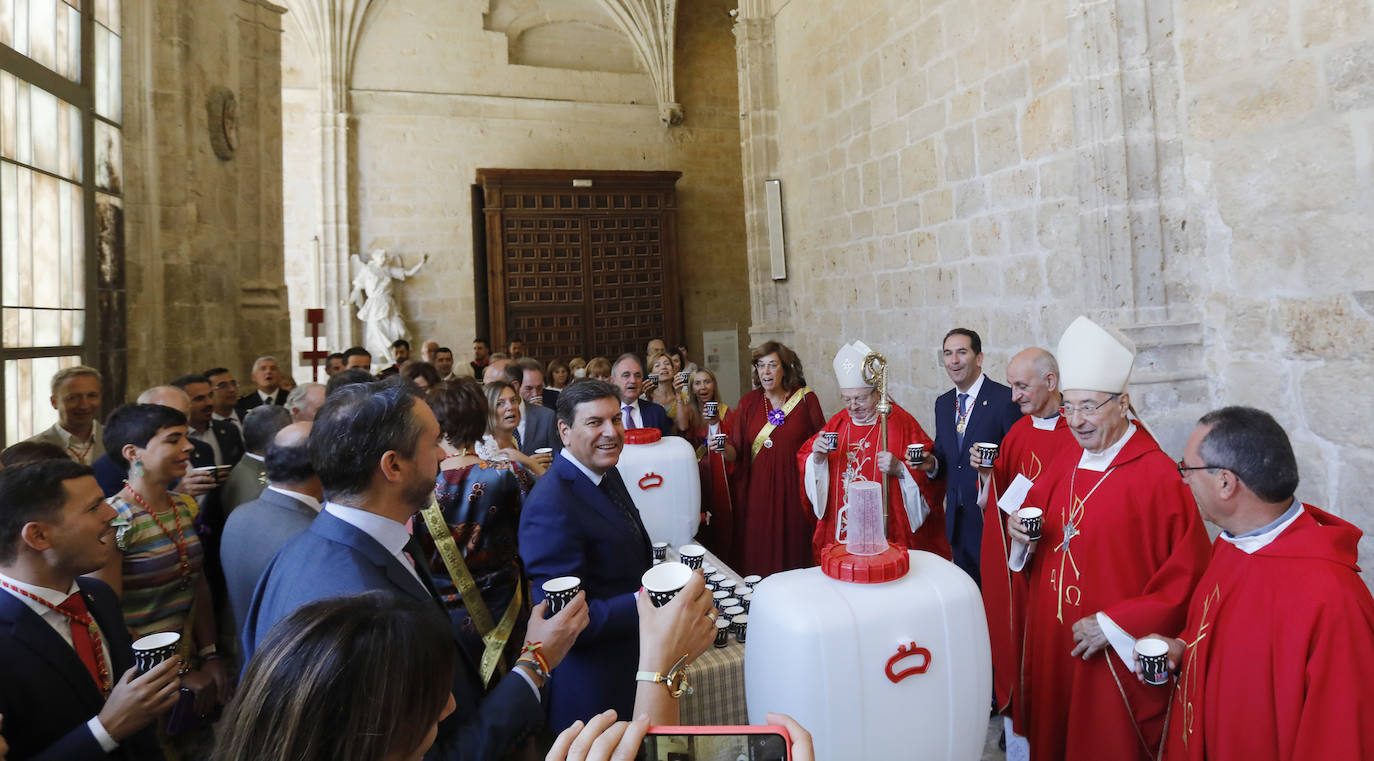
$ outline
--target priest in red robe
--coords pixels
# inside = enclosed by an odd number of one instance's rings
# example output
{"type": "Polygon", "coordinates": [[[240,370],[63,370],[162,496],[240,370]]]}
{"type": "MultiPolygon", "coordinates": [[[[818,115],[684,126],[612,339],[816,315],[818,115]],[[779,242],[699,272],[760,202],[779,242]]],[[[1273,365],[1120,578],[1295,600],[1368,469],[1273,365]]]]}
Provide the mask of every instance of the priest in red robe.
{"type": "Polygon", "coordinates": [[[1006,530],[1006,519],[1021,507],[1027,490],[1042,479],[1061,455],[1077,459],[1082,452],[1060,413],[1059,367],[1052,353],[1034,346],[1016,354],[1007,366],[1007,383],[1022,415],[1002,440],[999,455],[992,468],[979,468],[980,483],[979,502],[983,510],[983,529],[981,551],[981,588],[988,625],[993,659],[994,691],[998,709],[1005,717],[1009,758],[1015,754],[1013,744],[1025,743],[1023,726],[1013,730],[1011,706],[1019,679],[1027,587],[1025,574],[1011,572],[1006,562],[1012,546],[1006,530]]]}
{"type": "Polygon", "coordinates": [[[1374,758],[1374,703],[1368,696],[1374,681],[1374,600],[1359,575],[1356,547],[1362,532],[1350,523],[1293,498],[1299,480],[1296,460],[1286,434],[1271,416],[1253,408],[1229,407],[1204,415],[1187,443],[1181,469],[1204,517],[1223,529],[1213,549],[1210,565],[1193,595],[1182,640],[1172,640],[1171,661],[1182,670],[1169,711],[1164,758],[1173,761],[1291,761],[1374,758]]]}
{"type": "Polygon", "coordinates": [[[822,550],[828,545],[847,540],[845,525],[847,487],[851,482],[888,480],[887,540],[908,548],[928,551],[950,560],[951,555],[943,524],[943,482],[933,482],[926,473],[905,463],[907,444],[921,444],[929,454],[934,443],[910,414],[894,403],[888,416],[886,448],[882,446],[878,406],[880,401],[878,390],[866,382],[863,373],[864,358],[872,351],[862,342],[843,345],[832,362],[845,409],[832,416],[823,429],[805,443],[796,455],[802,475],[803,502],[819,519],[811,543],[814,562],[819,563],[822,550]],[[826,442],[825,432],[837,433],[835,447],[826,442]]]}
{"type": "Polygon", "coordinates": [[[1062,335],[1058,349],[1066,423],[1083,451],[1079,457],[1060,457],[1029,491],[1024,504],[1044,509],[1042,539],[1031,544],[1018,517],[1006,526],[1013,543],[1010,568],[1028,574],[1027,611],[1020,684],[1024,712],[1013,719],[1026,729],[1032,760],[1083,761],[1155,759],[1164,726],[1168,692],[1140,684],[1133,675],[1135,639],[1157,631],[1180,631],[1186,616],[1187,602],[1206,565],[1210,545],[1192,496],[1173,462],[1147,433],[1128,418],[1129,400],[1126,389],[1135,352],[1129,341],[1080,316],[1062,335]]]}
{"type": "Polygon", "coordinates": [[[816,520],[802,503],[796,452],[826,421],[815,394],[806,387],[800,361],[789,347],[772,340],[754,350],[753,363],[757,388],[742,397],[729,430],[725,458],[736,465],[732,480],[735,534],[734,550],[739,573],[763,575],[814,565],[811,558],[810,543],[816,520]]]}

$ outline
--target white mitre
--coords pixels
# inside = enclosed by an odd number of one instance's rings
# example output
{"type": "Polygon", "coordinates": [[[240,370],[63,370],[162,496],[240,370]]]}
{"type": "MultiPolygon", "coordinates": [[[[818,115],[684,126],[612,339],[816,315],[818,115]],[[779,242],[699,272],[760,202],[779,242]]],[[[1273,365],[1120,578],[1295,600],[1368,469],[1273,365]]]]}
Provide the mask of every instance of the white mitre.
{"type": "Polygon", "coordinates": [[[1129,339],[1112,330],[1106,329],[1084,316],[1078,316],[1061,336],[1055,354],[1060,370],[1060,388],[1064,390],[1082,390],[1117,394],[1126,392],[1135,356],[1135,346],[1129,339]]]}
{"type": "Polygon", "coordinates": [[[847,344],[841,347],[834,358],[832,365],[835,373],[838,385],[840,389],[871,387],[872,383],[865,382],[863,369],[864,361],[867,356],[872,350],[861,341],[856,341],[851,344],[847,344]]]}

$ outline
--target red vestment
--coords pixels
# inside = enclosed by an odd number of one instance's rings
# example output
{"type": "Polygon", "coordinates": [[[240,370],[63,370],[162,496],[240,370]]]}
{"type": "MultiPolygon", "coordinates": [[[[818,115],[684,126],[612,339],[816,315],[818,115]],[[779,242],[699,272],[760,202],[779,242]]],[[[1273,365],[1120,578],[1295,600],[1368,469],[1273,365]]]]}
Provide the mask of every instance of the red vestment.
{"type": "Polygon", "coordinates": [[[1086,660],[1070,655],[1075,646],[1072,628],[1080,619],[1102,612],[1132,637],[1182,630],[1189,598],[1208,561],[1209,541],[1191,493],[1181,479],[1174,463],[1146,432],[1136,429],[1105,472],[1079,468],[1080,458],[1061,455],[1028,495],[1024,505],[1044,508],[1042,538],[1029,563],[1027,610],[1020,683],[1023,700],[1014,706],[1014,721],[1028,738],[1032,761],[1121,761],[1155,758],[1169,697],[1167,691],[1141,684],[1109,646],[1086,660]]]}
{"type": "MultiPolygon", "coordinates": [[[[829,478],[827,499],[823,518],[819,520],[812,538],[813,564],[819,563],[822,548],[836,542],[836,519],[840,506],[845,503],[845,472],[852,464],[856,480],[878,481],[877,455],[879,450],[880,426],[877,421],[867,426],[854,426],[848,410],[842,410],[830,419],[822,431],[833,431],[839,433],[838,448],[827,454],[829,478]]],[[[932,482],[924,471],[907,468],[931,512],[916,532],[912,532],[902,494],[896,478],[888,478],[887,538],[890,542],[913,549],[929,551],[949,560],[952,554],[945,535],[943,507],[944,485],[942,481],[932,482]]],[[[912,415],[894,403],[888,418],[888,450],[905,469],[905,449],[908,444],[922,443],[928,455],[932,451],[933,442],[912,415]]],[[[811,456],[815,440],[822,432],[818,432],[801,446],[797,453],[798,470],[804,480],[806,462],[811,456]]],[[[813,516],[814,507],[806,496],[804,483],[801,502],[813,516]]]]}
{"type": "Polygon", "coordinates": [[[803,443],[825,424],[825,418],[814,393],[808,392],[769,436],[773,446],[760,448],[757,456],[752,454],[752,443],[767,421],[768,406],[762,389],[755,389],[741,398],[729,433],[729,443],[736,449],[736,471],[733,480],[734,489],[736,570],[743,574],[769,575],[777,572],[811,566],[810,541],[816,524],[813,514],[802,505],[796,453],[803,443]]]}
{"type": "MultiPolygon", "coordinates": [[[[723,453],[711,451],[707,440],[709,428],[703,427],[687,432],[685,436],[697,450],[701,489],[703,524],[698,533],[701,540],[716,556],[732,569],[736,567],[734,548],[734,527],[735,519],[732,505],[731,482],[735,468],[733,463],[726,462],[723,453]],[[708,512],[710,523],[705,523],[708,512]]],[[[719,432],[728,434],[736,413],[726,405],[721,402],[719,432]]]]}
{"type": "Polygon", "coordinates": [[[981,589],[988,624],[993,662],[994,689],[998,710],[1010,716],[1010,705],[1020,674],[1020,657],[1024,628],[1027,581],[1025,574],[1011,572],[1006,562],[1012,545],[1005,528],[1007,515],[999,508],[998,499],[1019,474],[1037,484],[1060,455],[1077,459],[1082,451],[1062,416],[1056,416],[1054,429],[1044,430],[1034,427],[1032,415],[1025,415],[1014,423],[1000,444],[1000,455],[993,465],[983,517],[983,529],[980,559],[982,584],[981,589]]]}
{"type": "Polygon", "coordinates": [[[1357,549],[1361,531],[1345,521],[1305,504],[1303,513],[1272,542],[1249,555],[1221,538],[1215,543],[1210,564],[1192,598],[1182,639],[1189,645],[1171,707],[1164,758],[1174,761],[1318,761],[1374,758],[1374,703],[1368,696],[1374,681],[1374,600],[1358,574],[1357,549]]]}

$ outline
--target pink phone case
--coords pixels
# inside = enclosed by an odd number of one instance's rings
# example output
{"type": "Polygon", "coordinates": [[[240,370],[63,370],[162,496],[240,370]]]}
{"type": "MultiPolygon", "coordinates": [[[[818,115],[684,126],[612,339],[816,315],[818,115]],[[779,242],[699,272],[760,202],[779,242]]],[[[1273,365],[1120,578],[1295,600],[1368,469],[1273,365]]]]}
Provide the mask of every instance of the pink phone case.
{"type": "Polygon", "coordinates": [[[787,761],[792,760],[791,749],[792,741],[785,727],[778,725],[728,725],[706,726],[678,725],[680,726],[651,726],[646,734],[651,735],[756,735],[773,734],[780,735],[784,740],[787,761]]]}

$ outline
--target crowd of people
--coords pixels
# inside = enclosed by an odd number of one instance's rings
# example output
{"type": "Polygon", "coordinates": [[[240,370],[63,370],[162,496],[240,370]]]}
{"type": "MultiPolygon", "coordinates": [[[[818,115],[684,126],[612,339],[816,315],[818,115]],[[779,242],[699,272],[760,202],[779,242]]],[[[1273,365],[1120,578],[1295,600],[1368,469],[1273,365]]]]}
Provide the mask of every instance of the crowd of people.
{"type": "MultiPolygon", "coordinates": [[[[732,405],[721,399],[716,376],[661,340],[614,358],[533,358],[518,340],[497,354],[480,338],[466,364],[433,340],[413,359],[404,339],[391,346],[394,362],[373,374],[371,353],[358,346],[327,357],[327,383],[290,384],[274,357],[257,358],[242,396],[232,370],[219,366],[146,390],[102,419],[101,376],[89,366],[66,367],[51,380],[57,424],[0,455],[0,758],[23,759],[479,759],[521,757],[547,749],[549,759],[606,757],[636,747],[650,724],[677,723],[677,686],[715,637],[715,606],[698,573],[666,607],[654,607],[640,588],[652,542],[616,466],[629,428],[654,428],[696,447],[702,488],[700,541],[738,573],[766,575],[814,565],[848,541],[848,488],[856,482],[887,481],[887,540],[951,560],[981,587],[992,649],[995,713],[1004,716],[1008,756],[1044,759],[1370,758],[1374,744],[1374,707],[1358,698],[1374,667],[1374,603],[1355,566],[1358,528],[1295,497],[1298,467],[1286,434],[1266,412],[1231,406],[1203,415],[1178,461],[1165,454],[1129,400],[1133,346],[1083,317],[1067,329],[1054,353],[1032,346],[1012,356],[1004,385],[984,374],[981,336],[963,327],[948,331],[940,355],[953,387],[935,400],[932,439],[914,412],[883,396],[872,349],[858,341],[840,347],[833,360],[840,410],[827,419],[795,352],[773,340],[752,351],[752,389],[732,405]],[[179,634],[177,654],[144,672],[133,668],[133,640],[161,631],[179,634]],[[1174,687],[1147,683],[1134,649],[1150,638],[1166,642],[1174,687]],[[582,580],[574,600],[550,616],[543,583],[567,575],[582,580]],[[1222,529],[1211,546],[1202,519],[1222,529]]],[[[808,734],[787,716],[769,716],[790,729],[799,761],[811,755],[808,734]]]]}

